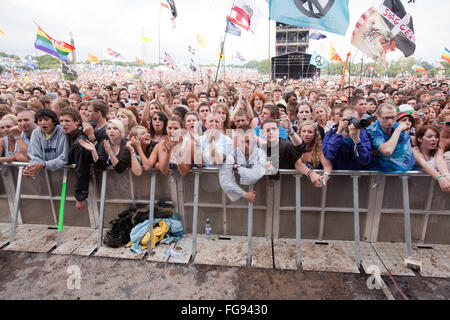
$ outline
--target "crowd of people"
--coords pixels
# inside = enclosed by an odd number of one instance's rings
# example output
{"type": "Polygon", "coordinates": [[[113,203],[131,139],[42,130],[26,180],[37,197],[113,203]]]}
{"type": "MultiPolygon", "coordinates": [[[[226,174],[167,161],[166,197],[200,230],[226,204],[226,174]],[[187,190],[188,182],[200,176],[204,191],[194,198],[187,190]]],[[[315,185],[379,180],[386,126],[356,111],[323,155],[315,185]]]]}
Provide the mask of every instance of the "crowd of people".
{"type": "Polygon", "coordinates": [[[95,82],[45,82],[43,78],[40,82],[31,83],[12,80],[0,80],[0,162],[29,162],[22,174],[27,177],[33,177],[42,170],[57,170],[68,164],[74,164],[77,180],[75,187],[76,208],[85,209],[92,165],[99,171],[111,167],[120,174],[129,168],[135,176],[154,168],[164,174],[174,169],[184,176],[194,167],[218,168],[220,184],[227,195],[233,202],[241,198],[254,202],[256,197],[255,191],[245,191],[241,185],[250,185],[265,175],[278,180],[280,169],[294,169],[304,174],[317,189],[326,186],[334,170],[373,170],[385,172],[402,172],[421,169],[438,181],[441,191],[450,192],[450,102],[447,82],[443,80],[402,79],[378,80],[341,88],[332,80],[302,81],[298,80],[264,81],[219,81],[215,83],[207,83],[200,80],[164,83],[157,82],[103,80],[95,82]]]}

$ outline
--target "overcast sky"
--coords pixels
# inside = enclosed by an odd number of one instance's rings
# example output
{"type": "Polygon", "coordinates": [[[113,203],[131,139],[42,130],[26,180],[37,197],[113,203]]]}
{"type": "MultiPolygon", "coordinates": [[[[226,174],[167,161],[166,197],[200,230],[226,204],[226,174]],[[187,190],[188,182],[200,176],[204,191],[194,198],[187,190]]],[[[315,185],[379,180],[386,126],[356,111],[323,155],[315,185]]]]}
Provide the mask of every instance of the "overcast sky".
{"type": "MultiPolygon", "coordinates": [[[[0,51],[17,54],[22,57],[28,54],[39,55],[44,54],[34,49],[34,43],[37,28],[32,21],[36,21],[52,38],[70,43],[70,31],[74,36],[76,51],[78,60],[86,60],[88,53],[95,55],[101,59],[106,58],[106,48],[110,48],[123,54],[128,61],[134,61],[136,57],[144,58],[146,62],[157,63],[160,49],[162,56],[165,50],[181,63],[188,63],[187,45],[191,45],[197,48],[195,34],[197,32],[207,39],[207,46],[198,50],[196,63],[217,63],[220,40],[224,34],[226,16],[230,10],[233,0],[175,0],[178,11],[176,22],[176,29],[172,29],[169,11],[160,7],[160,0],[75,0],[71,1],[49,0],[0,0],[0,29],[6,33],[6,37],[0,37],[0,51]],[[153,39],[151,44],[145,44],[139,39],[142,34],[153,39]]],[[[408,0],[403,0],[405,8],[413,16],[417,48],[414,57],[431,63],[440,59],[445,47],[450,49],[448,12],[450,12],[450,0],[418,0],[413,4],[407,4],[408,0]]],[[[263,18],[257,27],[254,34],[242,31],[242,36],[238,37],[228,34],[226,39],[225,54],[228,63],[240,63],[235,59],[230,59],[238,50],[247,61],[254,59],[261,60],[269,57],[269,31],[268,6],[266,0],[254,0],[263,14],[263,18]]],[[[378,9],[383,0],[349,0],[350,24],[345,37],[326,33],[328,39],[318,41],[310,40],[310,52],[315,50],[328,57],[329,43],[333,42],[335,48],[343,59],[351,47],[353,59],[360,60],[362,54],[350,45],[352,32],[359,17],[372,5],[378,9]]],[[[275,22],[271,21],[271,56],[275,51],[274,40],[275,22]]],[[[403,56],[400,51],[387,54],[388,61],[403,56]]]]}

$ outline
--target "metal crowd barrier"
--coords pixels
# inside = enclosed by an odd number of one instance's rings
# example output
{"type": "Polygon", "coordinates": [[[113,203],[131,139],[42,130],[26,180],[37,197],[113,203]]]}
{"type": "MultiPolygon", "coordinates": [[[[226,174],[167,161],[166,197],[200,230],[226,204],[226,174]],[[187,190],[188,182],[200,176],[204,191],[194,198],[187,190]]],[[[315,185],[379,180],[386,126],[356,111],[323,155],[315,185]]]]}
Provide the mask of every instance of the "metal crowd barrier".
{"type": "MultiPolygon", "coordinates": [[[[152,234],[155,198],[172,201],[184,225],[185,233],[192,232],[192,258],[195,259],[199,219],[210,217],[215,234],[232,235],[244,235],[248,237],[247,265],[251,266],[252,237],[256,235],[274,239],[281,238],[293,238],[292,228],[296,238],[296,262],[301,267],[301,239],[334,240],[352,240],[355,244],[355,265],[360,266],[360,241],[375,242],[380,241],[405,242],[407,257],[412,255],[412,241],[431,243],[450,244],[449,232],[450,222],[450,197],[434,186],[435,181],[424,173],[415,171],[398,174],[386,174],[368,171],[333,171],[328,185],[320,189],[313,187],[308,179],[301,179],[302,175],[294,170],[280,170],[280,180],[273,180],[268,176],[261,178],[255,185],[249,186],[249,190],[257,190],[257,201],[250,204],[242,199],[231,203],[220,188],[217,169],[193,169],[192,173],[182,178],[175,170],[165,176],[155,171],[146,172],[140,177],[133,176],[131,172],[119,174],[109,169],[100,173],[93,170],[87,208],[84,212],[74,212],[74,206],[65,205],[66,201],[73,202],[73,185],[76,180],[71,165],[57,172],[41,171],[35,179],[24,178],[22,174],[25,163],[11,163],[0,166],[3,184],[0,188],[0,199],[9,210],[1,210],[0,222],[9,222],[4,212],[10,211],[11,217],[10,244],[15,240],[16,223],[58,225],[58,234],[56,246],[60,245],[64,225],[84,226],[98,229],[97,250],[101,247],[105,218],[113,219],[131,204],[149,204],[150,221],[148,231],[152,234]],[[57,219],[55,209],[57,200],[60,202],[60,213],[57,219]],[[101,173],[100,195],[97,182],[101,173]],[[62,180],[61,194],[55,193],[54,188],[60,189],[62,180]],[[402,199],[402,205],[397,208],[399,199],[402,199]],[[352,220],[345,216],[352,213],[352,220]],[[50,202],[42,208],[42,202],[50,202]],[[400,230],[403,219],[404,231],[400,230]],[[247,231],[243,228],[246,219],[247,231]],[[222,219],[217,218],[218,213],[222,215],[222,219]]],[[[148,254],[153,249],[149,245],[148,254]]]]}

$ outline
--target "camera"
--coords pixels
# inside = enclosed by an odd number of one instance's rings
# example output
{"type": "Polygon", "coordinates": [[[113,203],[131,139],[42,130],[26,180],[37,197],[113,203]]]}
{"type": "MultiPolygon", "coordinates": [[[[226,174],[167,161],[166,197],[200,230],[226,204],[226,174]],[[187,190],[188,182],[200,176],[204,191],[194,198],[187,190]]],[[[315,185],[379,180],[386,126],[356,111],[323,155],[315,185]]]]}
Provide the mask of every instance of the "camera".
{"type": "Polygon", "coordinates": [[[365,119],[359,119],[355,117],[350,117],[345,120],[349,122],[349,125],[352,124],[354,125],[356,129],[364,129],[368,127],[369,126],[369,122],[365,119]]]}

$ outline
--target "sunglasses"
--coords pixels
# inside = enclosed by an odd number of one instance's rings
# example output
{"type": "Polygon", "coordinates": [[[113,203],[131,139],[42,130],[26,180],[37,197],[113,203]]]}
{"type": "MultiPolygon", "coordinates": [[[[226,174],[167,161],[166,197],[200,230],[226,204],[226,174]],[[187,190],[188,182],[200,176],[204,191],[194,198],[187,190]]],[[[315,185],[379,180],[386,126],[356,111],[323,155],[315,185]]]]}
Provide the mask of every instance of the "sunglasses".
{"type": "Polygon", "coordinates": [[[440,122],[440,124],[443,124],[448,127],[450,126],[450,121],[446,121],[448,122],[440,122]]]}
{"type": "Polygon", "coordinates": [[[160,118],[155,118],[155,117],[151,119],[154,121],[162,121],[162,119],[160,118]]]}
{"type": "Polygon", "coordinates": [[[281,90],[279,89],[275,89],[274,92],[281,92],[281,90]]]}

